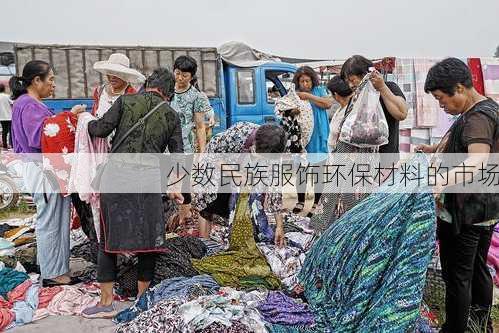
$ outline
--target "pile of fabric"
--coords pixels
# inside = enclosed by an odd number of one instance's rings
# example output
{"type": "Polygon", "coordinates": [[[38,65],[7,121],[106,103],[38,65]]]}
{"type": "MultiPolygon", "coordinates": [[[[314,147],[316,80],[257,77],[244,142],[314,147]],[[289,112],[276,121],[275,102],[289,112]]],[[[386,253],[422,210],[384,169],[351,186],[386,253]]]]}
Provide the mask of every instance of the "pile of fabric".
{"type": "Polygon", "coordinates": [[[0,331],[23,325],[44,318],[49,315],[76,315],[81,313],[82,309],[91,304],[97,304],[98,298],[89,295],[85,292],[80,290],[75,287],[61,287],[41,288],[39,284],[38,274],[33,274],[29,275],[22,271],[22,265],[18,265],[17,270],[6,267],[0,262],[0,331]]]}

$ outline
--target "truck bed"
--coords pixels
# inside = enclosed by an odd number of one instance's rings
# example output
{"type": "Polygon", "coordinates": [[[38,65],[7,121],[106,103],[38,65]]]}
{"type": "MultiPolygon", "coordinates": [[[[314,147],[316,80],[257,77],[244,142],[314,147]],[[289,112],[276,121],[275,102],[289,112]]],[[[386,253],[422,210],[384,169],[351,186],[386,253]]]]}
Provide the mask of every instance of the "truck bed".
{"type": "Polygon", "coordinates": [[[110,54],[118,52],[126,54],[130,58],[131,66],[147,76],[157,67],[168,67],[171,71],[175,59],[181,55],[189,55],[198,61],[198,75],[200,88],[210,97],[216,97],[220,96],[218,85],[218,72],[220,68],[220,58],[216,48],[174,47],[112,46],[51,45],[33,44],[13,44],[13,50],[16,61],[16,70],[18,75],[26,63],[34,59],[47,61],[52,64],[56,77],[56,88],[53,98],[60,99],[80,99],[91,98],[95,88],[103,83],[103,76],[92,69],[96,61],[107,60],[110,54]]]}

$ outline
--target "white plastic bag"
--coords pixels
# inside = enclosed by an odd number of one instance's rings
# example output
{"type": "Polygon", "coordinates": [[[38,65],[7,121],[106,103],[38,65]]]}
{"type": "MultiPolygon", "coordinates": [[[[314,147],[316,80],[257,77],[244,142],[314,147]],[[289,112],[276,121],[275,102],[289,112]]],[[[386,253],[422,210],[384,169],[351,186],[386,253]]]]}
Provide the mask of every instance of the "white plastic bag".
{"type": "Polygon", "coordinates": [[[341,141],[360,148],[373,148],[388,144],[389,131],[387,121],[380,103],[380,93],[374,87],[369,79],[371,74],[367,74],[357,89],[346,112],[347,116],[341,128],[339,139],[341,141]]]}

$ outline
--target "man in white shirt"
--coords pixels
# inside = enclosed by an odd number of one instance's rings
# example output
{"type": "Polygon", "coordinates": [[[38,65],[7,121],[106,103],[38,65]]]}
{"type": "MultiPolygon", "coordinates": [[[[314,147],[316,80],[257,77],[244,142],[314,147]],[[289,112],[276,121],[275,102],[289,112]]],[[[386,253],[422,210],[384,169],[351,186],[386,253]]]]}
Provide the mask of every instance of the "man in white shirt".
{"type": "Polygon", "coordinates": [[[2,140],[3,148],[7,150],[8,146],[7,138],[9,138],[10,146],[12,146],[12,141],[10,133],[12,114],[12,102],[9,95],[5,93],[6,89],[5,84],[0,83],[0,122],[2,129],[2,140]]]}

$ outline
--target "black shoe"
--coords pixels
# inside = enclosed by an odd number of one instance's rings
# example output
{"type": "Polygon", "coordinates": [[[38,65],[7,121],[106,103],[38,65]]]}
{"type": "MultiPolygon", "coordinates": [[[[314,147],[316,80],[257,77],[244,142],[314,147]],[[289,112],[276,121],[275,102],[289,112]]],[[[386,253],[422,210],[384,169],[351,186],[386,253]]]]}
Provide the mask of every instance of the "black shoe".
{"type": "Polygon", "coordinates": [[[304,208],[305,203],[301,202],[297,202],[295,206],[292,211],[294,215],[295,214],[298,214],[302,212],[304,208]]]}
{"type": "Polygon", "coordinates": [[[51,279],[43,279],[42,284],[43,287],[52,287],[57,286],[72,285],[77,284],[82,282],[82,280],[76,277],[71,277],[69,282],[67,283],[61,283],[51,279]]]}

